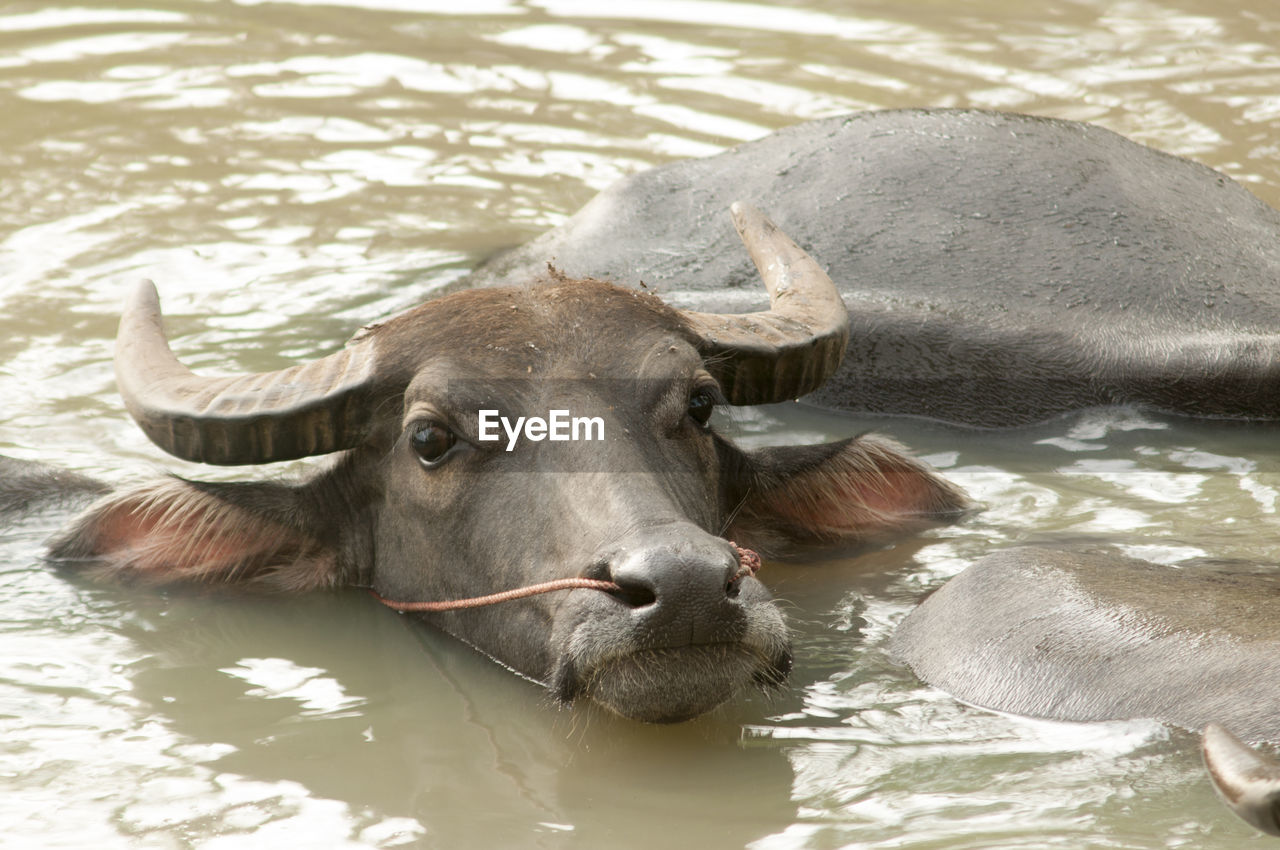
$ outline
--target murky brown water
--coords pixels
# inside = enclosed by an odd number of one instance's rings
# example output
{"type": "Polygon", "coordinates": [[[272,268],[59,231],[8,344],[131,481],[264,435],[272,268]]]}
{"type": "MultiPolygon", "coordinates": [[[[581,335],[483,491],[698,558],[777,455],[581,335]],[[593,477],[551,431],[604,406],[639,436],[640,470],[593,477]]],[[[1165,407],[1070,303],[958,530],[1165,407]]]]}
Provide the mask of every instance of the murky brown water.
{"type": "MultiPolygon", "coordinates": [[[[1129,2],[724,2],[720,0],[335,0],[331,2],[155,2],[6,3],[0,22],[0,452],[54,460],[116,481],[162,469],[228,477],[163,458],[126,419],[114,389],[109,355],[122,289],[140,275],[160,282],[176,346],[196,368],[270,369],[333,349],[359,325],[420,299],[490,254],[558,223],[616,177],[675,158],[707,154],[800,120],[858,109],[925,105],[994,107],[1090,121],[1221,169],[1280,206],[1280,7],[1269,0],[1129,2]]],[[[430,847],[1235,847],[1255,839],[1219,807],[1200,771],[1191,735],[1147,723],[1078,726],[1030,722],[963,707],[887,661],[885,638],[919,596],[997,545],[1038,540],[1106,541],[1165,563],[1202,555],[1280,561],[1274,429],[1175,422],[1123,411],[1090,412],[1032,430],[991,437],[913,421],[852,421],[786,408],[742,413],[732,425],[750,441],[815,438],[880,427],[904,438],[989,506],[973,521],[882,552],[814,567],[766,567],[798,633],[798,668],[788,691],[683,727],[654,729],[550,707],[538,690],[447,639],[421,631],[356,595],[238,602],[81,588],[46,572],[35,557],[56,516],[4,531],[0,564],[0,845],[19,847],[331,847],[418,844],[430,847]]]]}

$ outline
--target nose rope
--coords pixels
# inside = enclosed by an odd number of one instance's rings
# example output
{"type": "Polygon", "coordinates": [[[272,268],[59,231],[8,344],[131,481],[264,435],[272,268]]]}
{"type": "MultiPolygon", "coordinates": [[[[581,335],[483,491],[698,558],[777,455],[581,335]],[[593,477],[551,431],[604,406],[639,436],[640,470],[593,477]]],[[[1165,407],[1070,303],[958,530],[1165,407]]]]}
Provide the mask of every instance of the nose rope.
{"type": "Polygon", "coordinates": [[[730,546],[733,547],[739,559],[740,568],[730,582],[731,584],[744,577],[754,577],[761,567],[762,563],[759,554],[752,550],[737,546],[734,542],[730,541],[730,546]]]}
{"type": "MultiPolygon", "coordinates": [[[[486,606],[556,591],[576,589],[587,589],[605,592],[617,592],[624,588],[612,581],[576,577],[558,579],[483,596],[447,601],[405,602],[386,599],[369,587],[369,592],[377,601],[395,610],[406,613],[441,612],[486,606]]],[[[761,565],[760,556],[752,550],[741,547],[730,541],[739,559],[739,569],[730,580],[730,585],[745,577],[754,577],[761,565]]]]}

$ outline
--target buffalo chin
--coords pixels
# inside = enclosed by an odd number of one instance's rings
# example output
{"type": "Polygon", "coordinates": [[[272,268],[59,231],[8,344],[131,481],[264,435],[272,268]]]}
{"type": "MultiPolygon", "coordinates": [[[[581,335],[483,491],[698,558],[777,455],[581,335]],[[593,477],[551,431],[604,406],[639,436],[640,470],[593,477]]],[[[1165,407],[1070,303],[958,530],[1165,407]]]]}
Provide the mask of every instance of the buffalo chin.
{"type": "Polygon", "coordinates": [[[766,658],[743,644],[713,644],[636,651],[606,659],[590,670],[578,671],[568,658],[558,670],[552,688],[565,704],[584,696],[625,718],[656,724],[677,723],[692,719],[722,705],[747,686],[775,687],[785,680],[791,665],[790,654],[782,649],[775,658],[766,658]]]}

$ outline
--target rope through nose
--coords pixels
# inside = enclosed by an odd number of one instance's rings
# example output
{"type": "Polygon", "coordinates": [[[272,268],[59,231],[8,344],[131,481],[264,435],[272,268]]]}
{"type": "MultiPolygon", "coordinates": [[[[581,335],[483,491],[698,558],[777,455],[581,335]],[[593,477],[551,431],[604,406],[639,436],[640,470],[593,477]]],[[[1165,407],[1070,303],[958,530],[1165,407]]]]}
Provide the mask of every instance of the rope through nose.
{"type": "MultiPolygon", "coordinates": [[[[611,581],[575,577],[558,579],[487,595],[457,600],[441,601],[402,602],[385,598],[369,587],[369,593],[379,602],[395,610],[405,613],[441,612],[486,606],[561,590],[584,589],[613,592],[622,590],[621,586],[611,581]]],[[[728,583],[732,584],[744,577],[754,576],[761,566],[760,556],[752,550],[741,547],[729,541],[739,559],[739,569],[728,583]]]]}
{"type": "Polygon", "coordinates": [[[731,540],[729,544],[735,551],[739,560],[740,568],[731,580],[730,585],[744,577],[754,577],[762,565],[761,558],[755,551],[739,546],[731,540]]]}

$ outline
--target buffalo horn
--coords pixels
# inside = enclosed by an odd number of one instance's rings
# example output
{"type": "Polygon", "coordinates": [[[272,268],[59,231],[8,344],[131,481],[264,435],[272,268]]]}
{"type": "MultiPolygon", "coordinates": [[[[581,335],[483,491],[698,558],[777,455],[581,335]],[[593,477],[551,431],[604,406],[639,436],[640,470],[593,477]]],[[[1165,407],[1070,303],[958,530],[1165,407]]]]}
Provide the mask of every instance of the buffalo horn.
{"type": "Polygon", "coordinates": [[[367,426],[375,392],[373,352],[369,343],[361,343],[310,363],[273,372],[227,377],[204,377],[193,374],[175,358],[164,334],[157,291],[151,281],[142,281],[127,300],[119,328],[115,358],[117,381],[126,407],[150,439],[164,450],[185,460],[224,465],[259,464],[333,452],[359,444],[367,426]]]}
{"type": "Polygon", "coordinates": [[[1209,723],[1203,731],[1201,741],[1203,759],[1215,789],[1228,807],[1244,820],[1264,832],[1274,836],[1280,836],[1280,763],[1255,751],[1219,724],[1209,723]]]}
{"type": "Polygon", "coordinates": [[[838,290],[819,264],[752,205],[739,202],[731,206],[734,223],[770,294],[770,310],[745,314],[717,314],[684,312],[689,325],[701,338],[701,349],[709,369],[718,380],[727,399],[734,404],[763,404],[797,398],[819,387],[840,365],[849,337],[849,317],[838,290]]]}

